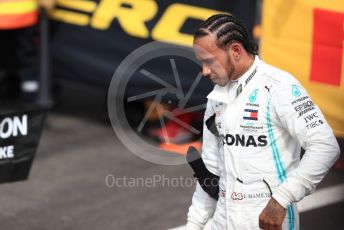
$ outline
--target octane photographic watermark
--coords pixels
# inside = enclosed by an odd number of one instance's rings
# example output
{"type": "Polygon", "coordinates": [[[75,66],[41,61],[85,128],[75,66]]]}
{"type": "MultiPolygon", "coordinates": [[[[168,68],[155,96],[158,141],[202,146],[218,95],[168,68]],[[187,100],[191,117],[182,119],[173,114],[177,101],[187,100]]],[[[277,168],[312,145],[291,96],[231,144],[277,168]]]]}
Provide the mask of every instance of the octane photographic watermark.
{"type": "MultiPolygon", "coordinates": [[[[181,176],[177,177],[169,177],[163,174],[162,175],[158,174],[153,175],[149,177],[136,177],[120,176],[116,176],[112,174],[108,174],[105,178],[105,183],[106,187],[111,188],[155,188],[159,187],[164,188],[191,188],[195,187],[197,182],[197,178],[191,177],[185,177],[181,176]]],[[[204,182],[204,186],[218,186],[218,180],[207,178],[204,182]]]]}
{"type": "MultiPolygon", "coordinates": [[[[165,151],[138,135],[145,127],[148,119],[155,110],[159,113],[159,120],[162,132],[166,135],[166,121],[170,120],[187,130],[194,135],[201,135],[201,128],[196,128],[191,124],[180,119],[179,116],[187,113],[200,111],[205,109],[207,103],[202,103],[190,106],[188,102],[193,95],[197,87],[203,79],[201,72],[201,66],[194,56],[192,49],[187,47],[171,45],[166,43],[153,42],[145,45],[135,50],[124,59],[116,70],[111,81],[108,93],[108,110],[111,123],[114,131],[122,143],[133,153],[143,159],[153,163],[165,165],[177,165],[186,163],[185,156],[165,151]],[[125,111],[125,103],[147,99],[148,97],[153,101],[146,111],[137,128],[133,130],[128,121],[125,111]],[[130,96],[126,96],[126,90],[130,90],[129,83],[134,75],[138,76],[152,82],[152,84],[158,85],[158,89],[139,93],[130,96]],[[168,69],[170,73],[168,81],[166,76],[160,76],[154,71],[161,66],[155,66],[151,69],[149,65],[153,60],[164,58],[170,61],[168,69]],[[160,110],[155,106],[161,104],[163,99],[167,94],[172,95],[177,99],[176,108],[172,112],[164,109],[160,110]],[[180,76],[183,71],[186,67],[178,64],[179,59],[189,60],[189,65],[194,65],[198,72],[193,76],[180,76]],[[188,89],[185,89],[183,80],[192,79],[191,83],[188,84],[188,89]]],[[[164,141],[169,141],[166,137],[164,141]]]]}

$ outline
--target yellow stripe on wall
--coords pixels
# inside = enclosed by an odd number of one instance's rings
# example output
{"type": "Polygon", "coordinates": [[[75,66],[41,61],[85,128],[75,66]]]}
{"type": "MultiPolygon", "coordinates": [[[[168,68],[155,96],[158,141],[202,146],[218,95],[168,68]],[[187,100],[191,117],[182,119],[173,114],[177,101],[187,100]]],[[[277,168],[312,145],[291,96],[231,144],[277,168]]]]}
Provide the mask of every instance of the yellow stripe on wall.
{"type": "Polygon", "coordinates": [[[77,0],[58,0],[57,3],[60,7],[61,6],[68,8],[82,11],[91,13],[92,12],[96,9],[97,5],[96,2],[91,1],[77,0]]]}
{"type": "Polygon", "coordinates": [[[49,12],[50,18],[51,16],[54,20],[55,19],[68,23],[70,23],[81,26],[86,26],[89,24],[89,20],[90,20],[89,16],[84,14],[73,12],[68,11],[64,10],[55,10],[49,12]]]}
{"type": "Polygon", "coordinates": [[[37,1],[33,0],[30,1],[14,2],[0,2],[0,14],[18,14],[29,13],[38,9],[38,5],[37,1]]]}

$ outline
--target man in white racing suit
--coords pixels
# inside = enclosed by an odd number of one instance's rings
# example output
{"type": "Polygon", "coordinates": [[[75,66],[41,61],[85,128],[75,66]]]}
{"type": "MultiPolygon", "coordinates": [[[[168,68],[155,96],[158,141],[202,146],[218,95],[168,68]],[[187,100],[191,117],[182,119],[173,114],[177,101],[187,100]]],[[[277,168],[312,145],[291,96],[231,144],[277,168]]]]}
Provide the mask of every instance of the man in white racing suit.
{"type": "Polygon", "coordinates": [[[332,130],[318,107],[314,103],[306,91],[296,79],[288,73],[265,63],[257,56],[257,46],[249,41],[245,26],[233,16],[223,14],[212,16],[200,25],[194,36],[194,49],[196,57],[202,62],[202,73],[216,84],[208,99],[204,122],[211,117],[215,117],[216,132],[211,132],[204,124],[202,157],[207,169],[212,173],[219,176],[219,197],[217,201],[211,197],[197,184],[188,215],[187,229],[202,229],[209,218],[213,216],[212,229],[299,229],[297,202],[315,190],[316,186],[323,178],[339,156],[339,147],[332,130]],[[300,161],[301,147],[306,151],[300,161]]]}

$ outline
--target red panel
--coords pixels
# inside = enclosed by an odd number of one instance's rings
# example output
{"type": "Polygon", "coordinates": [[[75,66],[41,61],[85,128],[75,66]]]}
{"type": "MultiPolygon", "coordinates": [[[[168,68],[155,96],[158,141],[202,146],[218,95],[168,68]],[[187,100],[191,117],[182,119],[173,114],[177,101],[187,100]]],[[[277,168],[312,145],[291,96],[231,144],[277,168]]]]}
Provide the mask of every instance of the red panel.
{"type": "Polygon", "coordinates": [[[344,37],[344,13],[335,12],[326,10],[314,9],[313,20],[314,20],[313,27],[313,37],[312,58],[310,76],[311,81],[340,86],[341,77],[342,65],[344,37]]]}

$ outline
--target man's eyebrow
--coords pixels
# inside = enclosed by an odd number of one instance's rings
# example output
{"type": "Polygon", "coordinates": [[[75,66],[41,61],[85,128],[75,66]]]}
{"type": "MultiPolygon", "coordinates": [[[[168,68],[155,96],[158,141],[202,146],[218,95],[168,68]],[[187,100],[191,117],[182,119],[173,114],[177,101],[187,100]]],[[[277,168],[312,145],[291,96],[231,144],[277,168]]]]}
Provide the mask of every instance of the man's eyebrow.
{"type": "Polygon", "coordinates": [[[210,57],[210,58],[201,59],[200,61],[205,62],[207,62],[215,60],[215,58],[214,57],[210,57]]]}

